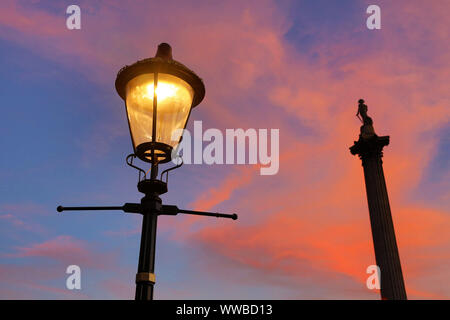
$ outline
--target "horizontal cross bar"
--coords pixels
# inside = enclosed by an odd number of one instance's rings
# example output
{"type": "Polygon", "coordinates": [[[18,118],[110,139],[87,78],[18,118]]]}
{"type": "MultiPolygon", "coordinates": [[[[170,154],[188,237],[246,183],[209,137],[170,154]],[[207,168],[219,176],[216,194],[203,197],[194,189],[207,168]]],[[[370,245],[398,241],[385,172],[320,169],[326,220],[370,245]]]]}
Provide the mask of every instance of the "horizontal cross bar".
{"type": "MultiPolygon", "coordinates": [[[[107,210],[105,211],[121,210],[125,212],[134,213],[142,213],[142,208],[141,204],[135,203],[126,203],[122,206],[97,206],[75,207],[70,207],[58,206],[57,209],[58,212],[67,211],[94,211],[107,210]]],[[[221,218],[229,218],[235,220],[238,218],[237,214],[225,214],[221,213],[207,212],[188,210],[180,209],[176,206],[172,205],[163,205],[160,213],[158,214],[165,215],[176,215],[179,213],[185,214],[205,216],[209,216],[221,218]]]]}
{"type": "Polygon", "coordinates": [[[75,207],[70,207],[58,206],[57,209],[58,212],[67,211],[90,211],[95,210],[93,211],[104,210],[110,211],[115,210],[121,210],[125,212],[136,213],[140,213],[141,211],[141,205],[136,203],[126,203],[122,206],[97,206],[75,207]]]}
{"type": "Polygon", "coordinates": [[[221,218],[230,218],[234,220],[237,220],[238,217],[237,214],[228,214],[209,212],[196,211],[190,210],[178,209],[178,213],[188,214],[192,215],[209,216],[221,218]]]}
{"type": "Polygon", "coordinates": [[[97,210],[123,210],[123,207],[121,206],[103,206],[89,207],[91,206],[83,207],[68,207],[58,206],[57,209],[58,212],[67,211],[78,211],[97,210]]]}

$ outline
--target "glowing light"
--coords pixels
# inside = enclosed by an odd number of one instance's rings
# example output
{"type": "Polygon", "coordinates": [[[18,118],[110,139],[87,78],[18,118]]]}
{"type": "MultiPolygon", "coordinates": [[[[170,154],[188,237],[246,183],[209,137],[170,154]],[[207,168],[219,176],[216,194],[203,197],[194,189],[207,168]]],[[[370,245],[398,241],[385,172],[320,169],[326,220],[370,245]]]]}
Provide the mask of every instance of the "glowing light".
{"type": "MultiPolygon", "coordinates": [[[[156,122],[156,140],[174,148],[178,144],[181,131],[177,138],[172,134],[175,130],[184,128],[189,115],[194,95],[193,89],[183,80],[171,75],[160,73],[158,76],[158,82],[156,88],[157,103],[156,122]]],[[[127,83],[126,100],[126,104],[130,127],[133,137],[133,141],[136,147],[141,144],[152,140],[153,113],[154,83],[154,74],[143,74],[134,78],[127,83]]]]}
{"type": "MultiPolygon", "coordinates": [[[[157,86],[156,89],[156,93],[158,101],[162,101],[168,98],[172,98],[176,96],[177,94],[178,88],[175,84],[166,82],[159,81],[157,86]]],[[[154,84],[152,83],[147,85],[146,86],[146,90],[144,91],[143,98],[147,98],[148,99],[153,100],[154,90],[154,84]]]]}

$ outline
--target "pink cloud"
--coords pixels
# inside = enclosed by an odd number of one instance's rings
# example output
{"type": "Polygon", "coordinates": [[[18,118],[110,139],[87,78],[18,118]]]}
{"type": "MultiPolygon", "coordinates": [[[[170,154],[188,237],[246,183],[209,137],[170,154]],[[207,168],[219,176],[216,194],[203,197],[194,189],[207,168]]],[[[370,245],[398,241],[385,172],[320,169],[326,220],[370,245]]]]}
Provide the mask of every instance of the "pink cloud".
{"type": "MultiPolygon", "coordinates": [[[[385,149],[384,164],[407,286],[412,298],[449,297],[450,293],[439,284],[450,281],[449,274],[439,267],[450,263],[445,251],[450,241],[445,235],[450,222],[446,213],[427,208],[414,207],[414,199],[409,196],[418,186],[436,150],[438,138],[423,139],[424,132],[437,131],[448,123],[449,118],[447,81],[449,69],[444,62],[448,60],[448,49],[445,19],[435,5],[425,16],[418,6],[404,19],[395,15],[395,22],[412,31],[408,38],[399,40],[394,33],[384,33],[383,48],[378,52],[369,52],[347,61],[338,67],[347,73],[338,81],[323,61],[321,65],[312,65],[284,44],[280,33],[277,40],[269,44],[272,48],[281,48],[281,53],[264,61],[265,76],[274,79],[269,83],[260,82],[259,75],[254,75],[244,62],[240,69],[244,73],[250,70],[249,75],[243,82],[221,78],[229,82],[231,87],[245,88],[247,96],[264,97],[281,110],[265,105],[264,116],[273,115],[276,121],[278,112],[284,111],[315,129],[319,135],[314,141],[307,136],[302,143],[281,128],[281,136],[288,147],[282,150],[280,175],[270,178],[256,177],[257,172],[242,176],[242,170],[236,170],[236,176],[225,177],[221,185],[203,192],[194,203],[197,207],[212,209],[216,205],[238,211],[243,222],[233,224],[197,221],[198,226],[189,228],[182,224],[176,237],[183,235],[196,239],[210,252],[217,251],[235,263],[270,273],[279,271],[296,279],[306,275],[304,261],[315,266],[306,276],[311,277],[319,276],[321,270],[350,276],[364,286],[366,277],[365,268],[374,262],[361,165],[360,160],[350,155],[347,148],[357,139],[359,123],[354,116],[357,98],[364,97],[369,103],[369,113],[374,118],[377,134],[391,134],[392,144],[385,149]],[[425,31],[432,32],[430,40],[440,49],[431,65],[417,65],[415,52],[398,52],[394,49],[400,42],[412,48],[412,42],[421,39],[425,31]],[[415,267],[429,278],[438,270],[440,277],[425,284],[416,273],[415,267]],[[411,25],[413,16],[421,15],[424,23],[419,30],[411,25]],[[420,249],[425,258],[420,261],[411,253],[420,249]],[[293,63],[279,65],[277,57],[284,57],[293,63]],[[412,226],[411,220],[423,221],[412,226]]],[[[248,104],[245,109],[240,105],[239,117],[232,124],[239,126],[244,122],[248,128],[259,121],[254,106],[248,104]]],[[[234,42],[247,55],[267,51],[264,44],[259,44],[259,50],[253,50],[257,40],[236,38],[234,42]]],[[[341,54],[350,43],[343,43],[328,49],[336,55],[341,54]]],[[[233,112],[228,108],[217,113],[218,122],[233,118],[222,116],[233,112]]],[[[220,38],[223,46],[227,46],[227,34],[220,38]]]]}
{"type": "Polygon", "coordinates": [[[115,279],[109,279],[104,281],[100,284],[102,288],[104,288],[108,295],[109,295],[114,299],[119,299],[126,300],[130,299],[134,296],[135,290],[134,286],[132,281],[122,281],[115,279]]]}
{"type": "Polygon", "coordinates": [[[107,261],[112,259],[112,256],[106,254],[102,254],[102,258],[100,259],[97,252],[92,251],[87,243],[69,236],[62,235],[44,242],[31,244],[30,246],[17,248],[15,253],[9,254],[6,256],[20,258],[30,257],[37,258],[44,258],[68,266],[74,264],[83,267],[102,269],[106,268],[107,261]]]}
{"type": "Polygon", "coordinates": [[[65,277],[64,268],[52,266],[40,267],[33,265],[24,265],[0,264],[0,299],[36,299],[36,297],[41,297],[41,299],[87,299],[89,296],[82,292],[69,290],[65,288],[65,277]],[[60,280],[60,285],[51,285],[47,283],[55,280],[60,280]]]}
{"type": "Polygon", "coordinates": [[[43,235],[47,233],[47,229],[40,223],[36,222],[37,218],[44,216],[48,214],[47,210],[43,207],[39,205],[35,204],[29,204],[25,203],[19,204],[9,204],[5,203],[5,204],[0,205],[0,219],[6,223],[10,223],[15,228],[21,229],[29,231],[43,235]]]}

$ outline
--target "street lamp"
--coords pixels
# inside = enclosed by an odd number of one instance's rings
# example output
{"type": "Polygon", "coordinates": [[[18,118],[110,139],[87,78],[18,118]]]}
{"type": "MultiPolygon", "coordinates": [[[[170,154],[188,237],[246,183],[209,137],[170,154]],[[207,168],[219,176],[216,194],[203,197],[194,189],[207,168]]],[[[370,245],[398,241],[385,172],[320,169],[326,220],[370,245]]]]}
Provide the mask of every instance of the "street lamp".
{"type": "Polygon", "coordinates": [[[205,88],[201,79],[192,71],[182,64],[172,59],[172,50],[168,44],[162,42],[159,46],[155,57],[142,60],[121,69],[118,74],[115,84],[117,92],[125,102],[129,128],[133,145],[134,153],[129,155],[126,160],[127,164],[139,171],[138,190],[145,194],[140,203],[126,203],[122,206],[100,207],[68,207],[58,206],[57,211],[94,210],[121,210],[125,212],[142,214],[143,218],[138,270],[136,277],[136,300],[152,300],[155,277],[154,271],[157,219],[159,215],[176,215],[180,213],[237,219],[237,215],[187,210],[183,210],[173,205],[163,205],[159,196],[167,192],[168,172],[181,166],[182,162],[175,166],[163,171],[158,180],[158,165],[172,161],[172,151],[180,143],[182,136],[182,131],[185,127],[192,108],[196,106],[203,100],[205,93],[205,88]],[[147,172],[135,165],[133,161],[136,157],[145,162],[151,163],[150,177],[147,179],[147,172]],[[166,180],[162,181],[165,173],[166,180]]]}
{"type": "Polygon", "coordinates": [[[205,88],[202,80],[192,71],[182,64],[172,59],[172,50],[168,44],[162,42],[159,46],[155,57],[139,61],[130,66],[126,66],[119,71],[116,81],[116,89],[118,93],[125,102],[126,106],[128,121],[135,153],[139,159],[154,164],[169,162],[172,149],[181,141],[181,129],[185,128],[188,119],[192,108],[196,106],[203,100],[205,93],[205,88]]]}

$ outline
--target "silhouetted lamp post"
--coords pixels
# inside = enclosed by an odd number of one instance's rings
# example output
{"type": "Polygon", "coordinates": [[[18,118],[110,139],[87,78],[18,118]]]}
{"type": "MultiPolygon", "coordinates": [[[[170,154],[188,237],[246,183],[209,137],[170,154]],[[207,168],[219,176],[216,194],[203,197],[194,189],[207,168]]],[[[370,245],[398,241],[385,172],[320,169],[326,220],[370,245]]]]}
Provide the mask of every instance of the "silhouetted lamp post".
{"type": "Polygon", "coordinates": [[[134,152],[127,157],[127,164],[139,171],[138,190],[145,194],[140,203],[127,203],[122,206],[112,207],[57,207],[58,212],[70,210],[122,210],[126,212],[143,214],[143,218],[138,271],[136,278],[136,300],[153,300],[153,288],[155,281],[154,269],[157,220],[158,215],[175,215],[181,213],[237,219],[237,214],[227,214],[182,210],[172,205],[163,205],[159,196],[167,192],[168,172],[181,166],[182,163],[163,171],[158,179],[158,165],[172,161],[172,150],[177,147],[182,137],[182,131],[185,127],[192,109],[203,100],[205,93],[205,88],[201,79],[192,71],[182,64],[172,59],[172,50],[168,44],[162,42],[159,46],[155,57],[142,60],[121,69],[118,74],[115,85],[118,93],[125,102],[128,121],[134,152]],[[143,161],[151,164],[150,177],[147,179],[147,172],[133,164],[133,159],[137,157],[143,161]],[[164,173],[166,180],[162,181],[164,173]]]}

